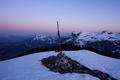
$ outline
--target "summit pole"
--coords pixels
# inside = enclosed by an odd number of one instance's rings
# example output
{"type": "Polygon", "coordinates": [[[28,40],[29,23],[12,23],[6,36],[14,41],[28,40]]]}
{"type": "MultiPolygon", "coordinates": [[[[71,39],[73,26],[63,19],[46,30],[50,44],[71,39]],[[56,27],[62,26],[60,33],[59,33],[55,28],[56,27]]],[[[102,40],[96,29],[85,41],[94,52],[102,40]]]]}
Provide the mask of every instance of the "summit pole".
{"type": "Polygon", "coordinates": [[[57,32],[59,44],[59,51],[61,51],[61,40],[60,35],[59,24],[57,20],[57,32]]]}

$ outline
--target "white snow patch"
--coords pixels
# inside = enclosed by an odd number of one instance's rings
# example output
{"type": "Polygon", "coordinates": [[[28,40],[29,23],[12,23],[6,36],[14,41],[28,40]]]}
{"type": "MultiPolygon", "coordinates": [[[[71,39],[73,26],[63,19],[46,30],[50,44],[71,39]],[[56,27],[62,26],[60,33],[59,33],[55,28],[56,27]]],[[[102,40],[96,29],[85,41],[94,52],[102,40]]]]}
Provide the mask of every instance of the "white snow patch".
{"type": "MultiPolygon", "coordinates": [[[[49,71],[46,67],[42,65],[40,60],[44,58],[52,55],[56,55],[57,53],[52,51],[50,52],[45,52],[33,54],[21,57],[0,62],[0,80],[100,80],[97,78],[87,74],[83,74],[71,73],[61,74],[49,71]]],[[[120,60],[112,58],[102,56],[86,50],[81,50],[79,51],[65,51],[65,54],[75,60],[76,60],[82,64],[92,69],[97,69],[106,72],[114,77],[118,79],[120,79],[119,73],[120,75],[120,60]]]]}
{"type": "MultiPolygon", "coordinates": [[[[109,41],[120,40],[120,34],[116,33],[111,33],[111,34],[108,32],[103,33],[101,32],[81,32],[79,35],[79,32],[73,32],[72,34],[77,36],[76,41],[91,41],[92,42],[97,41],[108,40],[109,41]]],[[[70,36],[73,37],[75,36],[70,36]]]]}

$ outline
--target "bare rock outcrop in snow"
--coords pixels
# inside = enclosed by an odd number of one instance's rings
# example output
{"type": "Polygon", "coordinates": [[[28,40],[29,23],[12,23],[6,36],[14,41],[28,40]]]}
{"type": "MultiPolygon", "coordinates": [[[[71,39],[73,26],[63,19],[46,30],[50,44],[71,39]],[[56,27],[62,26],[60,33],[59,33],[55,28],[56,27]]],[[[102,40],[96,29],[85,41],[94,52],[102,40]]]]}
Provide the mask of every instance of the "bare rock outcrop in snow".
{"type": "Polygon", "coordinates": [[[57,56],[52,56],[45,58],[44,58],[41,60],[43,65],[50,69],[52,71],[62,73],[60,74],[67,73],[82,73],[91,75],[95,77],[97,77],[101,80],[118,80],[112,77],[108,74],[100,71],[98,70],[92,70],[83,65],[76,61],[71,59],[72,58],[67,57],[63,52],[59,52],[61,53],[57,54],[57,56]]]}

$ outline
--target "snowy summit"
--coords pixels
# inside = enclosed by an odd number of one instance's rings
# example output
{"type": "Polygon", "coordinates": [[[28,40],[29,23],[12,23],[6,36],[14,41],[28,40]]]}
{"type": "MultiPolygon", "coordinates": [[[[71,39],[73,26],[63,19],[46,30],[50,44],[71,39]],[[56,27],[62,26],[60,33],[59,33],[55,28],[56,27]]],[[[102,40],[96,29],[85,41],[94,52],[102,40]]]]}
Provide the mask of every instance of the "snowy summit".
{"type": "MultiPolygon", "coordinates": [[[[95,77],[92,76],[87,74],[69,73],[61,74],[56,72],[52,72],[47,68],[43,65],[42,64],[40,60],[42,60],[42,59],[53,55],[57,55],[57,53],[52,51],[50,52],[45,52],[33,54],[21,57],[8,60],[0,62],[0,80],[100,80],[99,78],[95,77]]],[[[64,52],[66,55],[74,60],[75,60],[91,69],[98,70],[102,71],[103,72],[107,73],[113,77],[119,80],[120,80],[120,75],[119,77],[120,71],[120,60],[118,59],[111,58],[99,55],[93,52],[85,50],[80,50],[78,51],[64,51],[64,52]]]]}

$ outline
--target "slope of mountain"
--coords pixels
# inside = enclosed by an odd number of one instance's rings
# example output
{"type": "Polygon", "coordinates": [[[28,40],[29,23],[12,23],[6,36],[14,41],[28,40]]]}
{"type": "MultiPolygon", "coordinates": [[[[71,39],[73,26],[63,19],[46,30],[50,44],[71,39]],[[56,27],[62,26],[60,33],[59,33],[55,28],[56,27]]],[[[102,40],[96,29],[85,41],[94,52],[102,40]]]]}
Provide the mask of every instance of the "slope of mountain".
{"type": "Polygon", "coordinates": [[[34,48],[36,47],[47,46],[55,43],[55,39],[51,36],[47,35],[36,35],[32,36],[32,37],[28,39],[23,42],[26,46],[27,47],[28,46],[34,48]]]}
{"type": "MultiPolygon", "coordinates": [[[[83,49],[85,49],[93,51],[93,50],[97,53],[103,55],[111,57],[118,58],[120,59],[120,33],[113,33],[104,31],[102,32],[73,32],[70,36],[66,37],[61,37],[62,47],[63,50],[78,50],[82,48],[83,49]]],[[[59,41],[57,37],[55,37],[47,35],[34,35],[28,38],[23,41],[11,43],[0,43],[1,44],[0,47],[0,61],[3,60],[4,60],[8,59],[13,58],[20,55],[24,55],[24,52],[32,52],[36,51],[34,52],[41,51],[56,50],[58,47],[58,43],[59,41]]]]}
{"type": "Polygon", "coordinates": [[[25,51],[36,48],[40,47],[38,48],[47,47],[45,46],[50,47],[51,47],[55,41],[55,39],[53,37],[44,35],[35,35],[31,37],[26,39],[23,41],[13,43],[5,44],[3,43],[0,47],[0,60],[3,60],[15,57],[18,55],[22,55],[25,51]],[[13,54],[10,54],[11,53],[13,54]]]}
{"type": "Polygon", "coordinates": [[[70,39],[69,39],[65,42],[74,41],[76,44],[77,46],[78,44],[82,46],[83,44],[84,46],[87,42],[91,42],[102,41],[106,41],[104,40],[111,41],[116,41],[120,40],[120,34],[119,33],[115,33],[105,31],[101,32],[74,32],[70,35],[70,39]]]}
{"type": "MultiPolygon", "coordinates": [[[[8,60],[0,62],[0,80],[99,80],[99,79],[90,75],[86,74],[69,73],[63,74],[52,72],[44,66],[42,64],[40,60],[46,57],[48,57],[52,55],[56,55],[57,53],[52,51],[50,52],[45,52],[33,54],[21,57],[8,60]]],[[[85,50],[82,50],[78,51],[64,51],[66,55],[74,60],[75,60],[91,69],[96,69],[107,73],[119,80],[120,80],[120,75],[119,77],[120,71],[120,60],[103,56],[96,54],[93,52],[85,50]]]]}
{"type": "Polygon", "coordinates": [[[80,47],[81,48],[94,51],[98,53],[99,54],[111,57],[118,58],[120,59],[120,34],[118,33],[113,33],[104,31],[102,32],[73,32],[70,36],[64,43],[71,43],[75,44],[75,45],[80,47]]]}

